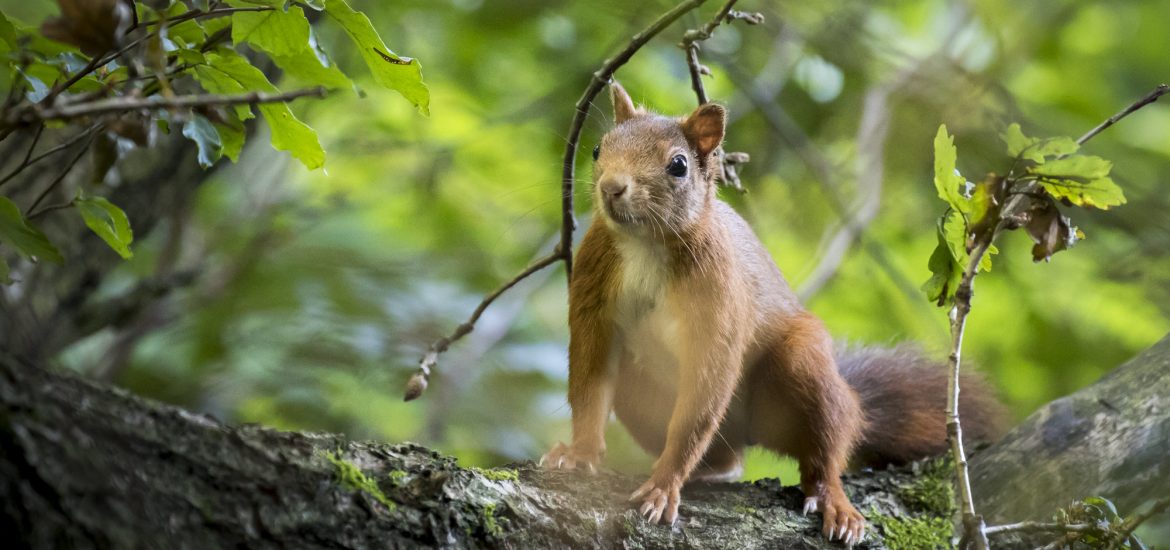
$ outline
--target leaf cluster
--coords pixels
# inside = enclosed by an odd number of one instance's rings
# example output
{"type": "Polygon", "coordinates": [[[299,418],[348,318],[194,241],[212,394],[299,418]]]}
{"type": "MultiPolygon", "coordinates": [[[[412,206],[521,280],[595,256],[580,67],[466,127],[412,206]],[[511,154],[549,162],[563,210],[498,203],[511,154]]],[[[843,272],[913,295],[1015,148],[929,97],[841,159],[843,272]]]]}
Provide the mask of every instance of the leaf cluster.
{"type": "Polygon", "coordinates": [[[1099,157],[1079,154],[1080,145],[1070,137],[1034,138],[1024,135],[1019,125],[1013,123],[1000,135],[1013,162],[1006,175],[990,173],[977,183],[969,182],[956,168],[957,150],[945,126],[941,124],[934,141],[934,183],[939,196],[949,206],[936,225],[938,243],[928,263],[932,276],[922,287],[928,298],[941,306],[949,302],[956,292],[960,280],[970,261],[970,254],[981,246],[987,248],[976,269],[988,272],[992,267],[991,255],[997,253],[994,241],[1000,231],[1023,228],[1034,243],[1032,254],[1034,261],[1047,261],[1057,252],[1070,248],[1085,236],[1057,206],[1107,209],[1125,203],[1124,193],[1109,175],[1113,163],[1099,157]]]}
{"type": "MultiPolygon", "coordinates": [[[[398,92],[423,114],[429,114],[429,95],[418,60],[398,55],[388,48],[367,16],[353,9],[346,0],[57,0],[61,14],[34,28],[13,20],[0,11],[0,89],[9,91],[0,106],[0,141],[24,131],[33,135],[25,160],[0,182],[21,184],[15,177],[41,159],[71,147],[80,147],[80,153],[35,201],[22,208],[13,193],[0,196],[0,247],[13,249],[26,258],[60,262],[63,254],[33,222],[40,214],[58,210],[74,211],[94,233],[125,259],[132,256],[133,233],[125,212],[103,197],[105,176],[129,150],[150,146],[175,129],[198,147],[198,163],[207,169],[224,157],[237,161],[247,137],[246,122],[259,116],[269,127],[272,147],[290,154],[310,170],[324,167],[325,153],[315,131],[296,116],[282,93],[263,68],[261,53],[293,81],[330,90],[358,89],[321,46],[307,14],[316,12],[324,23],[338,26],[360,53],[375,83],[398,92]],[[51,189],[63,181],[88,147],[94,158],[88,186],[77,185],[69,202],[36,209],[51,189]],[[89,138],[81,146],[70,140],[37,156],[32,155],[45,132],[89,138]],[[85,110],[100,102],[113,108],[85,110]]],[[[0,255],[0,281],[10,282],[8,262],[0,255]]]]}

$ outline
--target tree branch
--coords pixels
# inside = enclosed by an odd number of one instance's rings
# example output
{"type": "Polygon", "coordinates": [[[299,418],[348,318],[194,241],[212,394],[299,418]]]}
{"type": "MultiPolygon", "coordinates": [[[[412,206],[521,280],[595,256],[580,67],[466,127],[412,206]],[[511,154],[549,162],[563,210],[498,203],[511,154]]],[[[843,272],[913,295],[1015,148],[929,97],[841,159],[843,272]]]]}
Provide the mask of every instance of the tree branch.
{"type": "Polygon", "coordinates": [[[0,179],[0,187],[24,170],[42,160],[56,153],[64,150],[101,128],[105,123],[97,123],[82,131],[63,142],[53,147],[30,159],[26,156],[25,160],[15,169],[2,179],[0,179]]]}
{"type": "Polygon", "coordinates": [[[119,97],[68,105],[56,106],[44,109],[33,108],[30,114],[37,120],[67,120],[82,117],[111,113],[161,109],[182,109],[199,107],[226,106],[244,104],[282,103],[303,97],[311,97],[324,98],[327,94],[325,87],[316,87],[274,94],[262,92],[224,95],[218,94],[196,94],[166,98],[152,96],[143,98],[135,97],[119,97]]]}
{"type": "Polygon", "coordinates": [[[446,352],[450,345],[474,330],[475,324],[486,309],[503,293],[534,273],[551,265],[562,259],[559,244],[552,253],[537,260],[524,270],[487,295],[476,308],[466,322],[458,326],[451,335],[441,338],[432,344],[421,360],[417,371],[408,382],[406,388],[404,396],[404,401],[411,401],[419,397],[427,388],[432,367],[436,364],[439,354],[446,352]]]}
{"type": "Polygon", "coordinates": [[[45,127],[44,124],[40,124],[35,131],[34,135],[24,157],[17,167],[12,170],[9,174],[0,179],[0,186],[2,186],[31,164],[30,160],[35,149],[39,142],[45,127]]]}
{"type": "MultiPolygon", "coordinates": [[[[728,0],[718,11],[714,17],[700,28],[686,31],[679,46],[684,50],[693,88],[699,105],[707,104],[709,100],[701,76],[711,74],[709,69],[700,63],[698,55],[701,42],[709,39],[720,24],[736,19],[741,19],[752,25],[763,23],[763,14],[739,12],[732,9],[737,0],[728,0]]],[[[748,162],[751,158],[744,152],[725,153],[721,145],[716,151],[717,160],[722,168],[719,181],[741,193],[746,192],[738,175],[738,165],[748,162]]]]}
{"type": "Polygon", "coordinates": [[[1130,114],[1154,102],[1160,97],[1170,92],[1170,85],[1165,84],[1161,84],[1145,96],[1103,122],[1085,134],[1078,138],[1077,143],[1082,145],[1102,131],[1108,128],[1130,114]]]}
{"type": "MultiPolygon", "coordinates": [[[[60,184],[88,150],[94,139],[94,135],[92,133],[91,136],[85,144],[81,146],[76,154],[64,167],[56,178],[46,186],[44,190],[40,193],[29,207],[27,217],[34,218],[50,210],[49,208],[33,212],[36,208],[49,194],[56,186],[60,184]]],[[[52,207],[51,209],[56,209],[56,207],[52,207]]]]}
{"type": "MultiPolygon", "coordinates": [[[[964,533],[959,547],[966,547],[969,543],[979,550],[985,550],[989,547],[987,530],[982,517],[975,512],[967,460],[962,441],[961,421],[958,409],[960,390],[961,352],[966,320],[970,312],[973,295],[973,284],[983,257],[1002,231],[1019,227],[1018,216],[1026,210],[1029,193],[1038,184],[1030,180],[1020,189],[1016,191],[1000,213],[1000,219],[990,231],[977,236],[954,297],[954,304],[949,313],[952,337],[952,344],[949,360],[951,376],[948,382],[947,420],[947,431],[955,465],[958,490],[956,496],[961,513],[964,533]]],[[[1076,142],[1081,145],[1130,114],[1155,101],[1170,90],[1167,85],[1162,84],[1145,96],[1103,122],[1079,138],[1076,142]]]]}
{"type": "MultiPolygon", "coordinates": [[[[75,84],[87,75],[109,63],[159,31],[156,30],[138,37],[115,52],[107,55],[103,54],[96,55],[81,69],[64,82],[54,87],[40,103],[44,105],[51,105],[57,96],[75,84]]],[[[213,8],[206,11],[200,10],[193,10],[170,19],[152,21],[136,24],[135,27],[164,23],[171,25],[191,20],[224,16],[239,12],[248,12],[271,11],[276,8],[265,6],[257,6],[255,7],[239,7],[213,8]]]]}

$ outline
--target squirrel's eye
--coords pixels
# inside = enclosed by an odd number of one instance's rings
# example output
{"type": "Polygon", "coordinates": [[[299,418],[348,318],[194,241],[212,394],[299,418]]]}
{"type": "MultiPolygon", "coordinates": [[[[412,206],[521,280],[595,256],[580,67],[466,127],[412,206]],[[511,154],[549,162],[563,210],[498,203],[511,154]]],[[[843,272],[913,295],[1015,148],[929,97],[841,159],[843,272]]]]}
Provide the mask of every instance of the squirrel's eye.
{"type": "Polygon", "coordinates": [[[595,161],[598,160],[600,151],[600,147],[599,145],[595,145],[592,152],[592,157],[595,161]]]}
{"type": "Polygon", "coordinates": [[[675,177],[684,177],[687,173],[687,158],[683,155],[679,154],[674,156],[666,169],[668,174],[675,177]]]}

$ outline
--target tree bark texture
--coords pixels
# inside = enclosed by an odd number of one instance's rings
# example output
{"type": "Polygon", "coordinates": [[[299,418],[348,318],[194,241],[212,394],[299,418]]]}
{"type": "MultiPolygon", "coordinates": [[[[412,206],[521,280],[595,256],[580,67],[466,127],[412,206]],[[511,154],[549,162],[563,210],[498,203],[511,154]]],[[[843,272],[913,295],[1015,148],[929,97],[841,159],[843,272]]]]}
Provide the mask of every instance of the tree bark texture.
{"type": "Polygon", "coordinates": [[[1099,496],[1112,500],[1123,514],[1131,514],[1148,501],[1170,494],[1170,335],[1103,377],[1100,381],[1071,395],[1049,403],[1019,425],[993,447],[972,459],[972,479],[977,509],[995,523],[1050,519],[1055,509],[1086,497],[1099,496]]]}
{"type": "MultiPolygon", "coordinates": [[[[751,548],[821,548],[820,515],[801,516],[802,493],[775,480],[746,483],[693,485],[684,490],[680,521],[674,528],[647,524],[625,500],[642,479],[610,473],[545,473],[528,462],[512,468],[485,470],[460,468],[454,460],[416,445],[348,441],[339,435],[283,432],[256,426],[228,427],[210,418],[154,402],[68,374],[57,374],[0,354],[0,531],[20,548],[177,548],[278,547],[411,548],[415,547],[610,548],[692,548],[720,546],[751,548]]],[[[934,528],[933,537],[950,529],[948,511],[930,510],[923,466],[849,476],[847,486],[854,503],[871,518],[865,547],[881,548],[887,531],[905,539],[926,524],[934,528]]]]}
{"type": "MultiPolygon", "coordinates": [[[[828,548],[820,535],[820,515],[801,516],[802,493],[773,479],[751,483],[695,484],[684,489],[680,521],[673,527],[646,524],[624,499],[643,480],[606,472],[595,475],[541,471],[530,463],[489,470],[461,468],[450,458],[416,445],[349,441],[339,435],[283,432],[256,426],[235,427],[68,374],[56,373],[0,353],[0,529],[7,548],[222,548],[226,547],[455,548],[828,548]]],[[[1047,517],[1067,500],[1098,494],[1115,500],[1125,514],[1143,500],[1166,492],[1170,407],[1164,389],[1170,366],[1170,339],[1164,340],[1091,387],[1048,405],[997,444],[972,458],[977,509],[998,522],[1047,517]]],[[[851,474],[845,479],[849,496],[870,522],[862,548],[921,548],[948,545],[954,509],[949,464],[934,461],[899,469],[851,474]]],[[[995,547],[1016,546],[1001,538],[995,547]]]]}

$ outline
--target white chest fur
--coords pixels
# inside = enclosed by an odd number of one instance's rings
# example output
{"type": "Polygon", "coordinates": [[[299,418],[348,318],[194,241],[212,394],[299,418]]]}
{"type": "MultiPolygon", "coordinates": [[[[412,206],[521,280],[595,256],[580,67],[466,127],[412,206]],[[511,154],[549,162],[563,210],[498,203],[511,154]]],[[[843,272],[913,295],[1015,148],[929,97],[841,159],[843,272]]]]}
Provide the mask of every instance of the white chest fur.
{"type": "Polygon", "coordinates": [[[638,241],[618,242],[618,249],[621,256],[621,285],[617,295],[616,338],[622,351],[614,356],[615,361],[624,358],[620,367],[636,369],[665,385],[672,387],[676,385],[679,353],[681,319],[677,316],[684,310],[669,300],[667,289],[670,282],[667,252],[660,247],[638,241]]]}

